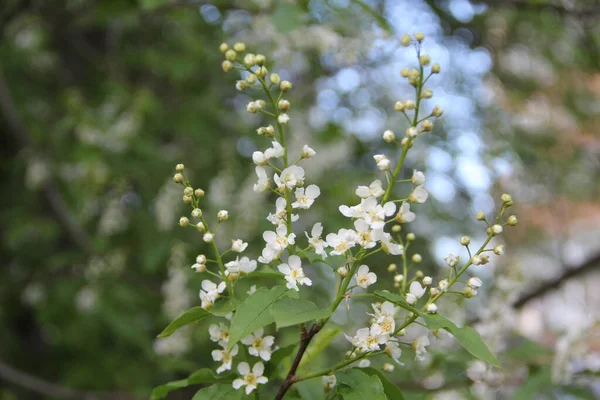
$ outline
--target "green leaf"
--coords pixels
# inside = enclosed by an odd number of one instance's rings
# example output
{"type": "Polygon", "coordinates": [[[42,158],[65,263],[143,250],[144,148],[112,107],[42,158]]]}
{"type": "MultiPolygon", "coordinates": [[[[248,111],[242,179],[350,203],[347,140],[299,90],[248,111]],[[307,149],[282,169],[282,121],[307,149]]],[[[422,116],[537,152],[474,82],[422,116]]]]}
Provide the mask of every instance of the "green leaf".
{"type": "Polygon", "coordinates": [[[418,315],[423,315],[422,311],[419,310],[407,303],[404,297],[398,294],[392,293],[388,291],[375,291],[374,294],[378,297],[391,302],[401,307],[418,315]]]}
{"type": "Polygon", "coordinates": [[[186,379],[174,381],[168,383],[154,388],[150,397],[151,400],[159,400],[165,398],[169,392],[192,385],[206,383],[229,383],[233,381],[232,375],[226,376],[216,376],[211,369],[203,368],[193,373],[186,379]]]}
{"type": "Polygon", "coordinates": [[[405,399],[399,388],[385,377],[378,369],[370,368],[363,368],[360,370],[370,376],[377,376],[380,380],[383,386],[385,394],[388,399],[399,400],[403,400],[405,399]]]}
{"type": "Polygon", "coordinates": [[[330,266],[333,270],[337,270],[340,267],[345,265],[347,260],[345,256],[341,255],[337,255],[329,256],[324,259],[313,251],[307,251],[303,253],[302,258],[306,258],[311,264],[318,263],[323,263],[330,266]]]}
{"type": "Polygon", "coordinates": [[[456,326],[453,322],[438,314],[423,314],[422,316],[425,321],[428,328],[433,329],[444,329],[451,333],[462,346],[470,353],[474,356],[497,367],[501,367],[497,359],[487,346],[478,333],[474,328],[467,326],[460,328],[456,326]]]}
{"type": "Polygon", "coordinates": [[[229,350],[240,340],[258,329],[275,322],[269,310],[276,301],[285,296],[292,296],[297,297],[297,292],[290,290],[284,286],[276,286],[270,289],[264,288],[258,289],[255,293],[246,298],[240,306],[231,321],[230,336],[228,346],[229,350]]]}
{"type": "Polygon", "coordinates": [[[311,341],[300,363],[299,367],[301,368],[309,363],[313,360],[328,347],[334,338],[344,331],[340,327],[334,326],[327,326],[318,333],[311,341]]]}
{"type": "Polygon", "coordinates": [[[217,316],[224,317],[230,313],[238,308],[241,303],[241,301],[235,298],[230,297],[225,300],[218,301],[212,306],[210,310],[210,314],[217,316]]]}
{"type": "MultiPolygon", "coordinates": [[[[282,364],[286,364],[282,361],[288,357],[289,357],[296,352],[294,351],[298,348],[297,343],[289,346],[284,347],[277,350],[272,354],[271,359],[267,364],[265,368],[264,376],[267,376],[270,380],[274,377],[276,372],[279,372],[279,368],[282,364]]],[[[287,373],[287,370],[284,372],[287,373]]]]}
{"type": "Polygon", "coordinates": [[[141,8],[147,10],[151,10],[161,6],[167,3],[167,0],[141,0],[140,2],[141,8]]]}
{"type": "Polygon", "coordinates": [[[303,400],[322,400],[324,392],[322,384],[322,377],[317,377],[319,378],[315,378],[299,382],[295,384],[295,387],[298,391],[300,395],[303,400]]]}
{"type": "Polygon", "coordinates": [[[531,374],[528,378],[517,390],[513,395],[513,400],[528,400],[533,398],[537,395],[541,394],[552,385],[552,375],[550,367],[544,367],[536,373],[531,374]]]}
{"type": "Polygon", "coordinates": [[[354,369],[345,370],[336,374],[339,395],[340,394],[344,400],[363,400],[367,399],[372,400],[387,400],[382,383],[378,376],[374,375],[370,376],[359,369],[353,368],[354,369]]]}
{"type": "Polygon", "coordinates": [[[183,326],[196,322],[200,321],[206,318],[212,314],[200,307],[192,307],[174,320],[157,336],[160,338],[165,338],[170,336],[176,331],[183,326]]]}
{"type": "Polygon", "coordinates": [[[211,386],[201,389],[193,396],[192,400],[237,400],[241,399],[243,394],[243,390],[237,390],[233,388],[231,384],[216,384],[211,386]]]}
{"type": "Polygon", "coordinates": [[[329,317],[331,313],[329,309],[318,309],[317,305],[310,301],[290,298],[283,298],[274,303],[270,310],[271,315],[274,319],[278,329],[299,324],[304,322],[321,319],[329,317]]]}

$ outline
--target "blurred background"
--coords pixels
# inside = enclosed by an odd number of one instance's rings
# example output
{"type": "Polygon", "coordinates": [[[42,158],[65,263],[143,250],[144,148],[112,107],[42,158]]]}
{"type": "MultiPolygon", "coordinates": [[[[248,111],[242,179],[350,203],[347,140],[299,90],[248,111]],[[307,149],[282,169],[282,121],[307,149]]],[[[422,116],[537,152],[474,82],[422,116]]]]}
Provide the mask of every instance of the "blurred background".
{"type": "MultiPolygon", "coordinates": [[[[398,157],[380,138],[386,128],[404,134],[404,118],[393,110],[393,102],[414,96],[399,70],[417,65],[413,49],[398,45],[402,33],[424,32],[424,52],[443,67],[427,84],[435,93],[428,106],[441,105],[446,111],[430,135],[421,137],[409,155],[404,174],[408,178],[414,168],[426,171],[430,201],[416,208],[418,218],[409,227],[418,236],[413,249],[423,255],[422,271],[435,277],[445,273],[443,258],[449,253],[460,254],[459,236],[470,235],[478,243],[486,233],[474,217],[476,211],[497,212],[500,194],[511,193],[520,225],[505,233],[506,255],[469,271],[485,282],[477,298],[445,303],[439,311],[458,323],[473,323],[502,362],[503,370],[485,369],[440,337],[426,363],[414,365],[410,353],[390,377],[413,398],[548,398],[591,399],[600,397],[600,82],[600,5],[597,0],[319,0],[303,1],[237,0],[209,1],[187,0],[2,0],[0,7],[0,174],[0,399],[146,399],[153,387],[213,363],[209,355],[213,346],[203,325],[182,330],[168,339],[155,339],[170,320],[197,304],[201,278],[190,269],[196,254],[205,251],[201,238],[177,227],[179,217],[189,212],[181,201],[182,191],[171,180],[175,163],[183,163],[194,186],[206,189],[205,215],[214,215],[222,207],[231,211],[225,234],[250,241],[250,255],[258,257],[273,200],[251,191],[255,178],[251,152],[269,147],[255,132],[260,118],[246,113],[247,94],[235,91],[236,74],[222,72],[219,43],[245,41],[249,50],[269,56],[271,70],[292,82],[290,121],[292,152],[307,142],[318,154],[307,167],[307,178],[324,192],[299,226],[298,233],[320,220],[328,233],[348,224],[336,210],[340,204],[354,204],[355,185],[369,183],[375,175],[373,153],[398,157]]],[[[366,323],[368,303],[355,302],[351,311],[342,310],[333,317],[348,332],[366,323]]],[[[314,267],[316,301],[327,304],[332,276],[314,267]]],[[[316,363],[331,365],[347,347],[342,337],[316,363]]],[[[374,258],[373,265],[380,275],[379,289],[388,288],[387,257],[374,258]]],[[[194,392],[183,390],[169,398],[190,398],[194,392]]],[[[275,284],[258,280],[248,284],[275,284]]]]}

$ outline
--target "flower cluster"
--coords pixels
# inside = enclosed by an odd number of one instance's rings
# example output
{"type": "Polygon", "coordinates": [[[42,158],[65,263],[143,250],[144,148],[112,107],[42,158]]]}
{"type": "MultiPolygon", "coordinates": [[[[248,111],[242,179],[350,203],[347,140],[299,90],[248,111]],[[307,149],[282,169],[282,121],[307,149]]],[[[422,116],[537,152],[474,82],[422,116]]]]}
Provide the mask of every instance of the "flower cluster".
{"type": "MultiPolygon", "coordinates": [[[[202,280],[200,295],[202,308],[210,310],[220,297],[235,295],[237,281],[256,272],[259,264],[278,276],[288,289],[298,291],[312,285],[309,252],[322,261],[332,256],[343,256],[343,264],[335,267],[338,283],[329,316],[319,320],[309,329],[302,323],[302,340],[309,342],[344,299],[349,300],[356,295],[355,290],[367,290],[378,281],[377,266],[366,260],[379,251],[403,262],[401,274],[396,264],[390,264],[386,270],[392,273],[398,300],[372,303],[371,323],[347,338],[352,346],[345,361],[321,373],[308,377],[323,376],[324,389],[331,390],[337,383],[333,372],[355,362],[360,366],[369,365],[368,357],[386,353],[399,366],[402,353],[400,345],[412,347],[416,360],[425,360],[429,343],[428,335],[421,335],[411,342],[401,341],[408,327],[420,317],[438,313],[437,301],[452,288],[471,265],[482,265],[489,262],[489,251],[499,256],[505,251],[501,245],[487,248],[491,240],[503,232],[503,226],[517,224],[516,216],[512,216],[502,223],[504,211],[513,204],[509,195],[502,196],[503,206],[498,216],[491,224],[481,212],[476,218],[486,223],[487,241],[476,251],[470,249],[470,238],[464,237],[459,240],[469,253],[469,259],[461,268],[459,257],[451,254],[446,259],[450,274],[434,285],[432,277],[411,269],[424,260],[420,254],[409,254],[410,243],[416,239],[413,233],[403,233],[405,226],[417,218],[414,208],[428,200],[425,172],[410,169],[406,179],[402,179],[407,154],[419,136],[434,130],[430,118],[439,118],[444,112],[438,105],[425,118],[420,113],[423,102],[434,96],[432,90],[423,87],[430,77],[440,72],[440,66],[421,53],[422,34],[415,34],[413,38],[405,34],[400,41],[404,45],[415,45],[419,69],[405,69],[400,73],[415,89],[415,99],[397,101],[394,108],[405,116],[409,126],[400,142],[392,130],[383,132],[383,141],[400,149],[397,163],[381,153],[374,155],[374,165],[383,177],[356,188],[355,193],[358,199],[350,205],[339,205],[339,212],[350,220],[348,226],[324,235],[323,223],[317,222],[303,236],[294,233],[294,222],[298,221],[304,211],[311,208],[321,195],[320,187],[310,182],[302,165],[317,154],[307,143],[299,149],[290,149],[286,144],[286,134],[291,118],[288,114],[291,104],[286,97],[293,85],[268,69],[269,63],[264,55],[247,52],[245,44],[237,43],[231,48],[226,44],[220,45],[225,58],[222,65],[224,72],[234,71],[240,75],[235,87],[253,99],[245,106],[248,113],[261,115],[265,120],[256,130],[258,136],[268,139],[264,150],[252,153],[252,160],[258,180],[253,186],[254,191],[271,195],[275,198],[273,211],[266,218],[274,227],[262,233],[264,244],[256,260],[242,255],[249,245],[241,239],[227,239],[232,245],[224,251],[218,247],[216,228],[231,217],[226,209],[217,213],[214,226],[210,228],[200,204],[205,191],[193,187],[184,175],[184,165],[177,165],[174,181],[184,187],[183,202],[192,206],[191,217],[181,216],[180,226],[197,229],[214,254],[212,260],[203,254],[197,255],[193,270],[217,278],[218,284],[210,279],[202,280]],[[404,192],[404,196],[397,197],[397,192],[404,192]],[[407,311],[399,316],[401,308],[407,311]]],[[[276,347],[274,336],[266,335],[262,327],[236,343],[229,343],[229,327],[224,322],[209,326],[210,339],[221,347],[212,352],[213,359],[220,363],[216,373],[232,370],[234,358],[241,352],[258,359],[251,369],[247,362],[240,362],[237,367],[240,377],[232,382],[235,389],[244,387],[247,394],[269,381],[264,375],[264,362],[269,362],[276,347]]],[[[462,295],[468,298],[475,296],[483,283],[478,277],[470,277],[464,285],[462,295]]],[[[293,382],[286,380],[280,392],[281,397],[293,382]]],[[[392,371],[395,364],[385,363],[384,371],[392,371]]],[[[377,294],[361,294],[365,296],[381,296],[377,294]]],[[[257,290],[254,286],[249,296],[257,290]]]]}

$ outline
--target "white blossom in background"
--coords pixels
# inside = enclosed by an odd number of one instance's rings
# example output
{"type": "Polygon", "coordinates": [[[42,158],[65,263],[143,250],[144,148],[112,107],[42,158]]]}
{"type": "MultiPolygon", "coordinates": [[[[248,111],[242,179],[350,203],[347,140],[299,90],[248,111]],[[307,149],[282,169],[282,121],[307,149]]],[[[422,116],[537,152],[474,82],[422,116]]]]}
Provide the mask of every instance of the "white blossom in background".
{"type": "Polygon", "coordinates": [[[361,219],[357,219],[354,224],[356,231],[356,237],[355,242],[365,249],[370,249],[376,246],[376,239],[375,235],[370,226],[365,220],[361,219]]]}
{"type": "Polygon", "coordinates": [[[412,346],[415,351],[415,359],[419,361],[425,361],[427,353],[427,351],[426,346],[430,346],[430,342],[427,336],[421,336],[417,338],[412,342],[412,346]]]}
{"type": "Polygon", "coordinates": [[[249,364],[245,362],[241,362],[238,366],[238,371],[242,378],[235,379],[232,384],[233,388],[237,390],[246,385],[245,392],[248,396],[252,391],[256,389],[258,384],[266,384],[269,379],[263,376],[264,370],[264,365],[262,362],[258,362],[253,366],[251,371],[249,364]]]}
{"type": "Polygon", "coordinates": [[[399,361],[402,353],[402,351],[398,343],[395,341],[390,340],[386,343],[385,352],[388,356],[392,358],[396,363],[400,365],[405,365],[399,361]]]}
{"type": "Polygon", "coordinates": [[[200,290],[201,307],[205,309],[210,309],[215,301],[226,288],[225,282],[222,282],[217,285],[213,282],[209,280],[203,280],[201,284],[202,289],[200,290]]]}
{"type": "Polygon", "coordinates": [[[303,168],[295,165],[292,165],[282,171],[280,175],[276,174],[274,176],[274,181],[277,186],[280,190],[286,189],[291,190],[298,186],[303,185],[305,173],[303,168]]]}
{"type": "Polygon", "coordinates": [[[268,176],[265,168],[261,166],[256,166],[255,171],[258,177],[258,182],[253,186],[253,190],[256,192],[263,192],[269,189],[270,188],[270,184],[268,176]]]}
{"type": "Polygon", "coordinates": [[[323,230],[322,223],[315,223],[312,228],[310,238],[307,232],[304,233],[307,238],[309,243],[315,251],[315,253],[319,255],[323,258],[326,258],[327,256],[325,249],[328,245],[321,237],[323,230]]]}
{"type": "MultiPolygon", "coordinates": [[[[279,197],[276,201],[276,209],[275,214],[271,213],[267,216],[267,220],[276,226],[285,225],[287,221],[286,220],[287,212],[286,207],[287,203],[285,198],[279,197]]],[[[292,222],[297,221],[300,217],[296,214],[292,214],[292,222]]]]}
{"type": "Polygon", "coordinates": [[[380,345],[385,344],[389,339],[389,335],[383,334],[380,325],[374,324],[369,328],[362,328],[357,331],[354,337],[352,337],[345,335],[347,340],[351,342],[353,346],[363,351],[376,351],[380,349],[380,345]]]}
{"type": "Polygon", "coordinates": [[[329,247],[332,247],[333,249],[330,254],[333,255],[341,255],[356,245],[356,232],[352,230],[341,228],[336,235],[336,233],[331,233],[326,236],[326,241],[329,247]]]}
{"type": "Polygon", "coordinates": [[[401,223],[406,223],[414,221],[416,217],[414,213],[410,211],[410,204],[403,201],[397,215],[396,220],[401,223]]]}
{"type": "Polygon", "coordinates": [[[386,253],[394,255],[399,255],[403,254],[403,246],[392,242],[392,238],[390,234],[380,229],[376,229],[378,230],[374,230],[374,236],[377,241],[379,241],[382,248],[386,253]]]}
{"type": "Polygon", "coordinates": [[[259,357],[265,361],[269,361],[273,352],[274,338],[273,336],[263,336],[265,330],[261,328],[256,331],[252,334],[242,339],[241,341],[244,345],[249,346],[248,349],[249,354],[256,357],[259,357]]]}
{"type": "Polygon", "coordinates": [[[211,324],[209,327],[209,332],[210,340],[214,342],[221,344],[219,345],[224,345],[228,344],[229,340],[229,327],[222,323],[217,324],[211,324]]]}
{"type": "Polygon", "coordinates": [[[383,229],[385,222],[385,218],[394,214],[396,210],[395,203],[389,202],[384,205],[380,205],[375,197],[372,196],[365,199],[362,199],[360,204],[355,206],[350,207],[345,205],[339,207],[340,212],[345,216],[349,218],[358,218],[363,219],[370,225],[372,229],[383,229]]]}
{"type": "Polygon", "coordinates": [[[373,197],[378,198],[384,195],[385,191],[382,186],[382,181],[378,180],[373,181],[368,187],[366,186],[358,186],[355,193],[358,196],[365,199],[369,197],[373,197]]]}
{"type": "Polygon", "coordinates": [[[232,251],[240,253],[244,251],[247,248],[248,244],[247,242],[243,242],[243,240],[239,239],[235,239],[237,240],[232,240],[232,244],[231,249],[232,251]]]}
{"type": "Polygon", "coordinates": [[[406,298],[407,303],[412,304],[416,303],[418,299],[420,299],[425,293],[427,289],[426,287],[422,287],[420,283],[416,281],[413,281],[410,286],[409,289],[409,293],[407,293],[406,298]]]}
{"type": "Polygon", "coordinates": [[[292,205],[292,208],[309,209],[312,205],[317,197],[319,197],[320,193],[320,188],[316,185],[309,185],[306,189],[302,188],[297,188],[295,192],[296,200],[292,205]]]}
{"type": "Polygon", "coordinates": [[[295,255],[293,255],[288,258],[288,262],[281,264],[277,267],[280,272],[284,274],[287,282],[286,287],[293,290],[299,291],[298,285],[303,285],[312,286],[312,281],[306,277],[303,270],[301,266],[301,258],[295,255]]]}
{"type": "Polygon", "coordinates": [[[217,375],[227,370],[231,370],[232,366],[233,357],[234,357],[238,354],[239,348],[237,344],[230,350],[232,351],[227,351],[225,345],[222,345],[224,349],[217,349],[212,351],[211,355],[214,361],[222,362],[222,364],[216,369],[217,375]]]}
{"type": "Polygon", "coordinates": [[[268,160],[272,158],[280,158],[284,156],[285,152],[285,150],[279,142],[275,141],[272,142],[272,147],[269,148],[264,151],[264,157],[268,160]]]}
{"type": "Polygon", "coordinates": [[[427,200],[428,196],[428,192],[427,191],[422,185],[416,187],[410,195],[409,200],[414,203],[423,203],[427,200]]]}
{"type": "Polygon", "coordinates": [[[357,285],[365,289],[369,286],[377,282],[377,276],[374,272],[370,272],[368,265],[361,265],[358,269],[356,276],[356,281],[357,285]]]}

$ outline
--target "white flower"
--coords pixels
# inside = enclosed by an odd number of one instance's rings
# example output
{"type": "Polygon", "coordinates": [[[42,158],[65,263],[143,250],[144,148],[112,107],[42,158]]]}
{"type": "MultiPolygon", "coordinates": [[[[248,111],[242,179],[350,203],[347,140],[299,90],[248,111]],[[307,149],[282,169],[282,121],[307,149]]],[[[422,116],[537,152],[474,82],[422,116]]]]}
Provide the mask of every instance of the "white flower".
{"type": "Polygon", "coordinates": [[[404,364],[399,361],[402,353],[402,351],[398,343],[394,341],[387,341],[385,349],[385,353],[389,355],[397,364],[402,365],[404,364]]]}
{"type": "Polygon", "coordinates": [[[259,104],[255,103],[257,102],[252,101],[247,104],[247,112],[252,113],[257,113],[259,110],[260,109],[259,104]]]}
{"type": "Polygon", "coordinates": [[[375,313],[374,315],[376,323],[380,326],[383,334],[390,334],[394,332],[395,328],[395,316],[399,309],[399,307],[394,306],[394,304],[387,301],[380,305],[372,304],[375,313]]]}
{"type": "Polygon", "coordinates": [[[226,269],[226,277],[230,274],[239,274],[241,275],[248,274],[256,270],[257,264],[256,260],[251,260],[247,257],[242,257],[240,260],[237,256],[236,259],[225,264],[226,269]]]}
{"type": "Polygon", "coordinates": [[[422,336],[417,338],[412,342],[412,346],[415,351],[416,355],[415,359],[420,361],[424,361],[427,353],[426,345],[427,347],[430,343],[429,340],[427,336],[422,336]]]}
{"type": "Polygon", "coordinates": [[[241,388],[242,386],[246,386],[245,393],[248,395],[254,390],[256,389],[258,384],[265,384],[268,382],[268,378],[262,376],[264,372],[264,366],[262,362],[257,362],[253,367],[251,372],[250,367],[248,363],[242,361],[238,366],[238,371],[242,376],[244,378],[239,378],[234,380],[232,384],[233,388],[237,390],[241,388]]]}
{"type": "Polygon", "coordinates": [[[214,236],[212,233],[208,232],[203,235],[203,241],[207,243],[213,242],[214,236]]]}
{"type": "Polygon", "coordinates": [[[410,292],[406,295],[406,299],[407,303],[412,304],[416,303],[416,301],[424,295],[426,291],[426,288],[421,286],[420,282],[414,281],[410,284],[409,291],[410,292]]]}
{"type": "Polygon", "coordinates": [[[365,289],[369,286],[373,284],[377,281],[377,275],[373,272],[369,272],[369,267],[366,265],[361,265],[358,270],[356,274],[356,281],[357,285],[365,289]]]}
{"type": "Polygon", "coordinates": [[[438,289],[439,287],[440,291],[445,292],[448,290],[449,283],[447,279],[441,279],[438,284],[438,289]]]}
{"type": "Polygon", "coordinates": [[[365,186],[359,186],[356,190],[356,195],[362,198],[367,198],[371,196],[377,198],[382,196],[385,194],[385,190],[382,187],[382,183],[380,180],[376,180],[370,184],[369,187],[365,186]]]}
{"type": "Polygon", "coordinates": [[[432,284],[432,278],[429,276],[425,276],[422,281],[424,285],[428,286],[432,284]]]}
{"type": "Polygon", "coordinates": [[[390,170],[391,166],[391,163],[389,159],[384,155],[374,155],[374,158],[376,162],[378,169],[382,171],[386,171],[390,170]]]}
{"type": "Polygon", "coordinates": [[[376,239],[375,239],[373,231],[370,230],[370,226],[366,222],[365,220],[361,219],[357,219],[354,223],[356,230],[356,242],[365,249],[369,249],[375,247],[376,243],[376,239]]]}
{"type": "Polygon", "coordinates": [[[275,232],[273,231],[267,231],[263,232],[263,238],[266,242],[266,246],[272,249],[277,252],[280,252],[289,246],[295,244],[295,239],[296,235],[293,233],[287,234],[287,226],[282,224],[277,227],[275,232]]]}
{"type": "Polygon", "coordinates": [[[447,264],[451,267],[456,267],[454,266],[458,265],[459,259],[460,258],[452,254],[450,254],[443,260],[445,260],[447,264]]]}
{"type": "Polygon", "coordinates": [[[424,184],[426,180],[425,176],[423,172],[417,170],[413,170],[413,174],[411,180],[411,182],[415,185],[419,186],[424,184]]]}
{"type": "Polygon", "coordinates": [[[360,368],[366,368],[370,366],[371,364],[370,360],[367,359],[363,359],[359,361],[358,366],[360,368]]]}
{"type": "Polygon", "coordinates": [[[268,264],[274,260],[279,257],[280,251],[277,251],[272,248],[267,246],[262,250],[262,254],[261,255],[258,259],[258,261],[264,264],[268,264]]]}
{"type": "Polygon", "coordinates": [[[267,336],[263,337],[264,330],[260,328],[252,334],[242,339],[241,342],[245,345],[249,346],[248,351],[250,355],[254,356],[259,357],[265,361],[269,361],[271,357],[271,353],[273,352],[274,338],[273,336],[267,336]]]}
{"type": "Polygon", "coordinates": [[[303,158],[311,158],[316,155],[316,153],[312,148],[305,144],[302,149],[301,156],[303,158]]]}
{"type": "Polygon", "coordinates": [[[436,303],[432,303],[427,306],[427,310],[425,310],[429,313],[436,313],[438,308],[435,304],[436,303]]]}
{"type": "Polygon", "coordinates": [[[280,114],[277,119],[279,123],[283,124],[287,124],[289,122],[290,118],[287,113],[282,113],[284,114],[280,114]]]}
{"type": "Polygon", "coordinates": [[[224,349],[212,350],[211,354],[214,361],[220,361],[223,363],[216,370],[217,374],[227,370],[231,370],[233,357],[237,355],[239,349],[237,343],[230,351],[226,351],[225,347],[223,345],[224,349]]]}
{"type": "Polygon", "coordinates": [[[258,182],[254,184],[253,189],[256,192],[264,192],[264,191],[269,189],[270,187],[269,179],[265,168],[260,166],[255,167],[255,171],[258,177],[258,182]]]}
{"type": "Polygon", "coordinates": [[[243,240],[239,239],[235,239],[237,240],[232,240],[232,245],[231,250],[235,252],[241,253],[242,252],[247,248],[248,244],[247,242],[243,242],[243,240]]]}
{"type": "Polygon", "coordinates": [[[279,158],[283,157],[285,153],[285,149],[284,148],[279,142],[275,141],[272,142],[272,147],[265,150],[264,155],[264,156],[267,160],[273,158],[279,158]]]}
{"type": "Polygon", "coordinates": [[[191,268],[195,270],[195,272],[202,272],[206,271],[206,266],[207,265],[203,264],[196,263],[192,265],[191,268]]]}
{"type": "MultiPolygon", "coordinates": [[[[279,197],[276,201],[276,210],[274,214],[270,213],[267,217],[268,221],[277,226],[287,223],[286,219],[287,213],[287,203],[285,198],[279,197]]],[[[297,214],[292,214],[292,221],[297,221],[299,217],[297,214]]]]}
{"type": "Polygon", "coordinates": [[[203,264],[205,264],[207,261],[207,259],[205,255],[203,254],[198,254],[196,258],[196,263],[203,264]]]}
{"type": "Polygon", "coordinates": [[[404,250],[402,245],[391,242],[391,236],[389,233],[385,232],[381,229],[376,229],[378,230],[374,230],[374,236],[375,240],[379,241],[382,248],[386,253],[394,255],[399,255],[403,254],[403,250],[404,250]]]}
{"type": "Polygon", "coordinates": [[[294,188],[303,184],[304,178],[305,173],[303,168],[296,165],[292,165],[281,172],[281,175],[275,174],[274,176],[274,180],[278,188],[282,189],[286,188],[290,190],[294,188]]]}
{"type": "Polygon", "coordinates": [[[225,289],[227,284],[224,282],[219,283],[218,285],[213,282],[209,280],[203,280],[201,284],[200,298],[202,303],[201,307],[205,309],[210,309],[214,302],[225,289]]]}
{"type": "Polygon", "coordinates": [[[315,223],[312,228],[310,238],[305,231],[305,235],[307,238],[310,246],[314,248],[316,254],[320,255],[322,258],[326,258],[327,256],[325,249],[327,247],[327,243],[321,237],[323,230],[322,223],[315,223]]]}
{"type": "Polygon", "coordinates": [[[218,219],[220,222],[225,221],[229,218],[229,212],[226,210],[220,210],[217,215],[218,219]]]}
{"type": "Polygon", "coordinates": [[[219,323],[219,325],[215,324],[210,324],[209,328],[210,341],[216,342],[222,345],[226,345],[229,340],[229,329],[224,323],[219,323]]]}
{"type": "Polygon", "coordinates": [[[382,334],[380,325],[374,324],[369,328],[362,328],[357,331],[355,336],[353,337],[346,335],[346,339],[352,343],[354,347],[358,348],[363,351],[375,351],[379,350],[381,344],[385,343],[389,340],[389,336],[382,334]]]}
{"type": "Polygon", "coordinates": [[[301,267],[301,258],[295,255],[293,255],[288,258],[288,262],[282,264],[277,267],[280,272],[284,274],[287,282],[286,287],[293,290],[299,291],[298,284],[303,285],[312,286],[312,281],[304,275],[303,269],[301,267]]]}
{"type": "Polygon", "coordinates": [[[467,284],[470,287],[474,289],[477,289],[481,287],[483,283],[481,279],[477,277],[472,277],[468,279],[467,284]]]}
{"type": "Polygon", "coordinates": [[[306,189],[302,188],[297,188],[295,192],[296,202],[292,203],[292,208],[309,209],[314,202],[316,198],[320,196],[320,190],[318,186],[313,184],[314,185],[309,185],[306,189]]]}
{"type": "Polygon", "coordinates": [[[333,248],[333,251],[331,251],[331,255],[342,255],[348,250],[356,245],[356,234],[353,230],[341,229],[337,233],[331,233],[326,236],[326,241],[329,246],[333,248]]]}
{"type": "Polygon", "coordinates": [[[403,202],[400,208],[396,217],[396,220],[401,223],[410,222],[411,222],[415,219],[416,215],[412,212],[410,211],[410,207],[409,203],[407,203],[403,202]]]}
{"type": "Polygon", "coordinates": [[[326,392],[327,391],[331,391],[335,386],[337,381],[335,375],[326,375],[322,377],[322,385],[326,392]]]}
{"type": "Polygon", "coordinates": [[[390,202],[383,205],[378,204],[377,199],[373,196],[363,199],[362,199],[360,204],[352,207],[350,207],[343,205],[339,207],[340,212],[345,216],[351,218],[362,218],[374,229],[382,229],[385,224],[385,217],[393,215],[397,209],[394,203],[390,202]]]}
{"type": "Polygon", "coordinates": [[[262,166],[267,164],[268,163],[268,159],[266,158],[264,153],[259,151],[255,151],[254,153],[253,151],[252,158],[253,162],[258,166],[262,166]]]}
{"type": "Polygon", "coordinates": [[[409,196],[409,200],[414,203],[423,203],[427,200],[428,196],[428,194],[427,190],[422,186],[424,185],[418,185],[409,196]]]}

